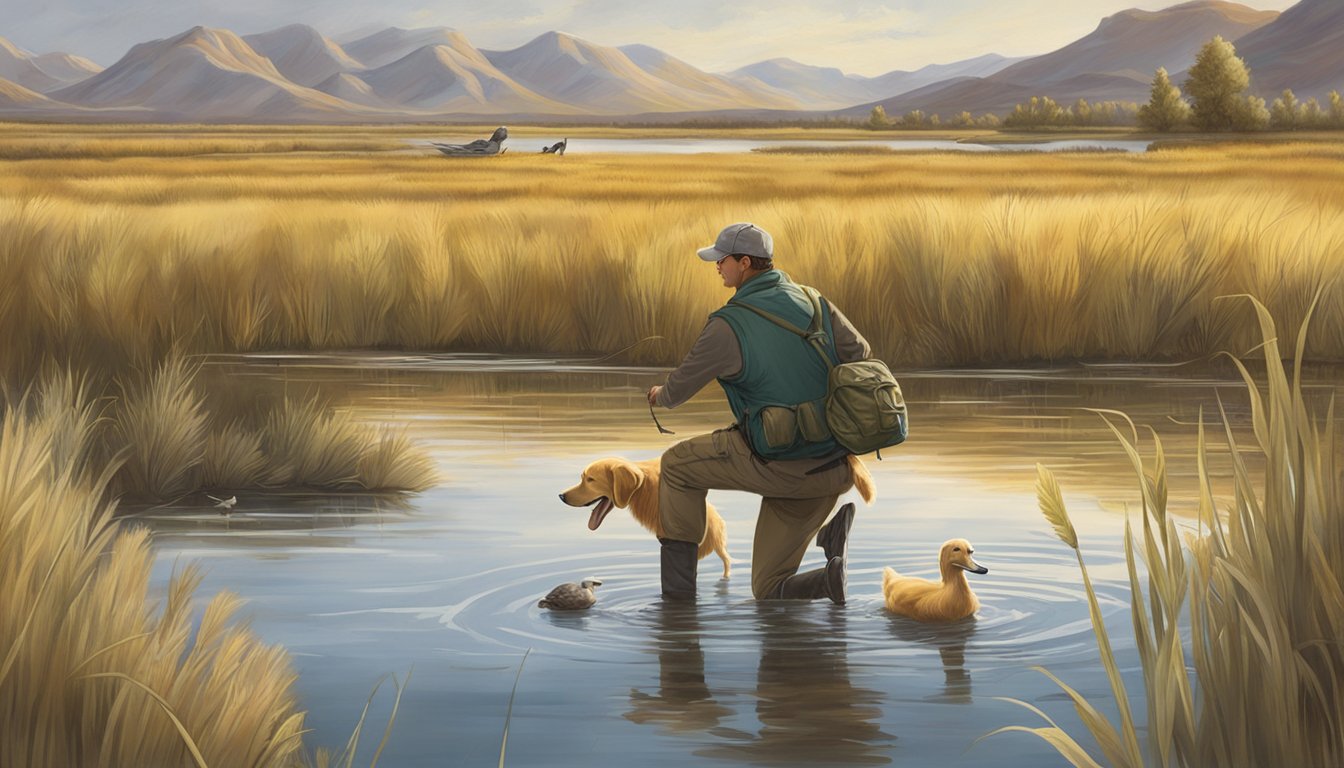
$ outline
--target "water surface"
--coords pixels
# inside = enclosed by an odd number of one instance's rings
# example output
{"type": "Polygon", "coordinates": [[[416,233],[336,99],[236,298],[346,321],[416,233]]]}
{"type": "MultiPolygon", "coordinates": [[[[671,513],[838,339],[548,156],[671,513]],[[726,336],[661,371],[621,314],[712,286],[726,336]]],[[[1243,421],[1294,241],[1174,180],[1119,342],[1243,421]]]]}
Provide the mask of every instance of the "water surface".
{"type": "MultiPolygon", "coordinates": [[[[1176,506],[1193,504],[1193,423],[1219,392],[1235,420],[1245,416],[1245,391],[1236,379],[1175,369],[1079,368],[901,374],[912,415],[911,441],[869,465],[879,488],[876,506],[860,509],[850,548],[849,603],[756,603],[750,596],[750,544],[757,500],[743,493],[710,492],[726,521],[734,575],[722,582],[717,557],[701,560],[698,605],[666,610],[658,599],[658,543],[619,509],[595,533],[586,529],[588,510],[565,507],[557,498],[587,462],[606,455],[653,458],[674,441],[727,423],[722,396],[710,391],[660,418],[677,436],[659,435],[641,394],[665,371],[476,356],[310,356],[216,358],[205,368],[206,381],[228,381],[232,396],[255,403],[316,391],[369,423],[403,426],[431,451],[443,477],[440,486],[406,500],[240,496],[236,514],[221,519],[202,498],[136,518],[155,529],[158,586],[181,560],[201,560],[207,571],[200,598],[226,587],[245,596],[256,632],[292,651],[314,744],[343,745],[372,687],[383,674],[413,672],[381,766],[497,765],[511,689],[518,680],[507,745],[510,766],[885,765],[1043,766],[1063,763],[1042,741],[1018,733],[975,741],[1002,724],[1044,725],[1031,713],[995,697],[1027,700],[1079,734],[1082,728],[1064,696],[1030,666],[1045,665],[1110,713],[1115,711],[1097,656],[1074,553],[1056,539],[1036,508],[1035,463],[1058,470],[1137,712],[1143,712],[1120,539],[1124,506],[1138,500],[1134,479],[1112,434],[1091,408],[1120,408],[1155,428],[1167,443],[1176,506]],[[976,621],[929,627],[884,613],[879,590],[882,567],[935,578],[938,546],[951,537],[969,537],[990,574],[970,577],[983,606],[976,621]],[[542,612],[535,604],[553,585],[592,576],[603,579],[598,606],[578,616],[542,612]]],[[[375,698],[357,764],[367,765],[392,703],[387,687],[375,698]]],[[[1339,389],[1337,370],[1315,373],[1317,396],[1339,389]]],[[[812,551],[803,567],[820,566],[820,550],[812,551]]]]}
{"type": "MultiPolygon", "coordinates": [[[[1145,140],[1096,139],[1047,140],[1031,143],[967,143],[941,139],[856,140],[851,141],[672,138],[570,138],[567,145],[567,152],[578,153],[694,154],[705,153],[743,153],[763,149],[800,148],[826,148],[838,150],[857,147],[878,147],[898,151],[1018,152],[1029,151],[1065,151],[1098,150],[1133,152],[1144,152],[1152,142],[1145,140]]],[[[555,142],[538,139],[510,139],[506,145],[511,153],[539,153],[542,147],[555,142]]],[[[446,136],[432,140],[442,143],[464,143],[480,136],[446,136]]],[[[432,151],[430,139],[411,139],[409,143],[432,151]]]]}

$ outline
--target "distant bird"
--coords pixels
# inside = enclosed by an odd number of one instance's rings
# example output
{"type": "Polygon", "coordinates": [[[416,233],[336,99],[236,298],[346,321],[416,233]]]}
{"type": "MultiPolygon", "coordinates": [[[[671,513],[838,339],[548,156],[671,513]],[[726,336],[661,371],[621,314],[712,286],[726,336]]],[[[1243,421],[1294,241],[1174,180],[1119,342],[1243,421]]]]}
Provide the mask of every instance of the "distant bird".
{"type": "Polygon", "coordinates": [[[591,607],[597,601],[593,589],[603,583],[597,579],[585,579],[580,584],[570,583],[563,584],[555,588],[544,598],[538,602],[538,607],[554,610],[583,610],[591,607]]]}
{"type": "Polygon", "coordinates": [[[561,141],[553,145],[547,147],[543,147],[541,151],[542,154],[553,154],[564,155],[567,144],[567,137],[561,141]]]}
{"type": "Polygon", "coordinates": [[[224,515],[230,514],[237,501],[236,495],[232,496],[227,499],[221,499],[207,494],[207,498],[218,503],[213,507],[220,510],[219,514],[224,515]]]}
{"type": "Polygon", "coordinates": [[[502,147],[503,143],[508,137],[507,127],[500,126],[488,140],[476,140],[467,144],[459,145],[429,142],[443,154],[451,156],[479,156],[503,154],[506,149],[502,147]]]}

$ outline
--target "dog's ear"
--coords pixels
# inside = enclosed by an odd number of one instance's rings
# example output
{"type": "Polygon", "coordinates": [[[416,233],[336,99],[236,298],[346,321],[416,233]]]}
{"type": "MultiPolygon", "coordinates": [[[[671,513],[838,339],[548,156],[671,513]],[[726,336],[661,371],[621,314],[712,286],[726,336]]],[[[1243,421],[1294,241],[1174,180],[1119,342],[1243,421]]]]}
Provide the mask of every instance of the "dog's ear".
{"type": "Polygon", "coordinates": [[[616,507],[624,508],[628,506],[631,496],[644,483],[644,475],[639,469],[629,462],[614,464],[611,470],[612,499],[616,507]]]}

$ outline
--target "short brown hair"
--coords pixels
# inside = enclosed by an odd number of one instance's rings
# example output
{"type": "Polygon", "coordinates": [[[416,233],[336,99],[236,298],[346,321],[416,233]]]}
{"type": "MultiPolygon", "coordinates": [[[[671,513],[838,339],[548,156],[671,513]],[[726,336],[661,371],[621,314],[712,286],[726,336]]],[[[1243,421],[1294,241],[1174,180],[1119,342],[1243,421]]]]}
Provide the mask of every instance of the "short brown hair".
{"type": "Polygon", "coordinates": [[[772,259],[765,258],[743,254],[733,254],[731,255],[735,260],[750,259],[750,268],[759,271],[766,271],[774,268],[772,259]]]}

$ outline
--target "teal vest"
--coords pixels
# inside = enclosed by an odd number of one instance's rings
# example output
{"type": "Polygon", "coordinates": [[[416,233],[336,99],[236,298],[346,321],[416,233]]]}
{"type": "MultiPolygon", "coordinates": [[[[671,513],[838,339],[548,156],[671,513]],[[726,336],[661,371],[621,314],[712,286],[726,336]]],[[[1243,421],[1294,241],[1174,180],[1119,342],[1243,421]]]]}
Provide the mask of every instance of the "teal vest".
{"type": "MultiPolygon", "coordinates": [[[[755,454],[768,460],[817,458],[836,455],[844,450],[827,434],[817,441],[804,438],[801,430],[789,428],[800,406],[807,409],[821,403],[827,395],[829,369],[814,349],[802,338],[736,304],[752,304],[804,330],[812,323],[811,301],[788,276],[776,269],[759,274],[745,283],[725,306],[709,316],[724,319],[735,333],[741,350],[742,368],[733,378],[718,378],[737,423],[755,454]]],[[[828,346],[832,362],[838,364],[829,310],[823,301],[823,330],[831,341],[828,346]]]]}

